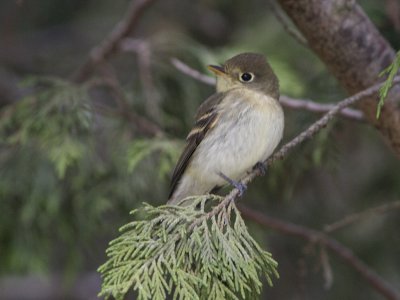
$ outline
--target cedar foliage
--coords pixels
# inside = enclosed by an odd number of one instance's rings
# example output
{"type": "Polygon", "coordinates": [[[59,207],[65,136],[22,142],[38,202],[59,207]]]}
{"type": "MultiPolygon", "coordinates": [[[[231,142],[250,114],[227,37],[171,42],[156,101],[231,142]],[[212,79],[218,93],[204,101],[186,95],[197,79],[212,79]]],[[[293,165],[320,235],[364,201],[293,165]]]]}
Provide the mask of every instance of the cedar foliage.
{"type": "Polygon", "coordinates": [[[138,299],[150,299],[161,300],[172,294],[173,299],[256,299],[262,289],[262,282],[260,276],[265,277],[268,283],[272,286],[272,277],[278,277],[277,264],[268,252],[264,251],[250,235],[233,200],[216,214],[209,214],[209,207],[221,200],[218,196],[207,195],[198,197],[190,197],[183,200],[183,206],[165,205],[157,207],[146,204],[140,211],[134,210],[131,214],[140,215],[140,219],[127,224],[120,229],[122,235],[111,242],[107,252],[109,260],[98,269],[104,278],[100,296],[111,296],[122,300],[129,289],[137,291],[138,299]]]}

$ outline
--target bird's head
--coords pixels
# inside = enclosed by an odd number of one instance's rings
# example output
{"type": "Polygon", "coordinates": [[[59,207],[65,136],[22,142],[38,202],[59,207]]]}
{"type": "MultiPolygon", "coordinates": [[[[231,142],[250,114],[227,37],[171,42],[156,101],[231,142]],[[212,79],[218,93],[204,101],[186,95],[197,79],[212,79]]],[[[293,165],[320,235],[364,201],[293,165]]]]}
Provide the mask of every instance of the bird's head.
{"type": "Polygon", "coordinates": [[[236,88],[244,88],[258,91],[277,99],[279,98],[279,83],[277,78],[271,67],[263,55],[254,53],[243,53],[228,59],[222,66],[214,65],[207,66],[217,77],[217,91],[222,92],[236,88]]]}

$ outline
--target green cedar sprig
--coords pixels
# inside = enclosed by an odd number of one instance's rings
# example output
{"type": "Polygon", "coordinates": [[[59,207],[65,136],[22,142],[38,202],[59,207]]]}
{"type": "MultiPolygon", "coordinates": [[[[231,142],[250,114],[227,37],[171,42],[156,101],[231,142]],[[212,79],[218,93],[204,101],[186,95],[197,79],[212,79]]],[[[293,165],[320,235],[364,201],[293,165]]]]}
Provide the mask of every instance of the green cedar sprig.
{"type": "Polygon", "coordinates": [[[168,295],[175,299],[255,299],[261,292],[262,285],[261,276],[266,278],[267,282],[272,286],[272,277],[278,277],[277,264],[268,252],[264,251],[250,235],[242,218],[233,201],[213,215],[207,214],[212,206],[220,201],[221,197],[208,195],[187,198],[183,206],[164,205],[155,207],[145,203],[143,209],[131,212],[142,219],[129,223],[121,228],[121,236],[112,241],[107,251],[108,261],[99,268],[103,281],[100,296],[122,299],[127,292],[132,289],[137,293],[138,299],[164,300],[168,295]]]}

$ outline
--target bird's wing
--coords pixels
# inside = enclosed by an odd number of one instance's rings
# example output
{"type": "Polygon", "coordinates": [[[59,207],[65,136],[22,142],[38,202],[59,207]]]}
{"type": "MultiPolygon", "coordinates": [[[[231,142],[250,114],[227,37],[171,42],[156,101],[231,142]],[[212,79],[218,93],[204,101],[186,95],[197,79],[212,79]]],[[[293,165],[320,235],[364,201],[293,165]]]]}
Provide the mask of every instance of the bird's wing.
{"type": "Polygon", "coordinates": [[[188,135],[186,139],[187,142],[183,152],[180,157],[176,166],[173,172],[171,183],[171,187],[169,197],[170,199],[174,192],[177,187],[178,183],[189,164],[192,156],[198,146],[205,137],[208,132],[213,128],[217,122],[219,114],[217,110],[218,105],[224,97],[224,93],[217,93],[207,99],[199,108],[197,112],[195,125],[188,135]]]}

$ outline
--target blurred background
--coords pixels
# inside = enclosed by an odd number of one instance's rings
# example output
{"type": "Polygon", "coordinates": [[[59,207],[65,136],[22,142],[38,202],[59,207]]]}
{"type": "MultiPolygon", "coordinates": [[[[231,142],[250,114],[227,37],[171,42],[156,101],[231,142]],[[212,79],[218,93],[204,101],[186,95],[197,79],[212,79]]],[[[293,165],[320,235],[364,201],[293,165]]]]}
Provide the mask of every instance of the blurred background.
{"type": "MultiPolygon", "coordinates": [[[[179,155],[199,104],[214,92],[214,88],[182,73],[170,61],[175,58],[205,74],[207,64],[221,63],[237,53],[251,51],[265,54],[279,77],[282,94],[329,104],[347,96],[318,58],[289,34],[277,16],[282,14],[274,2],[257,0],[249,1],[204,0],[192,1],[164,0],[155,2],[146,11],[135,28],[132,38],[126,39],[107,61],[99,65],[86,82],[72,82],[71,78],[86,60],[92,47],[99,44],[123,17],[131,2],[124,0],[0,1],[0,299],[96,299],[102,282],[96,270],[106,259],[105,251],[109,241],[118,235],[118,228],[131,220],[128,212],[144,202],[158,205],[166,202],[171,171],[179,155]]],[[[400,200],[400,171],[399,162],[374,129],[362,122],[338,118],[312,140],[297,148],[283,161],[274,164],[265,176],[254,180],[241,202],[268,215],[318,230],[350,214],[400,200]]],[[[323,260],[321,247],[259,226],[247,219],[251,232],[279,263],[280,280],[275,280],[273,288],[266,287],[261,299],[383,299],[354,270],[332,254],[323,260]],[[332,272],[332,281],[325,274],[332,272]]],[[[380,214],[371,214],[351,225],[333,232],[332,236],[350,248],[363,261],[394,286],[400,287],[400,211],[390,210],[380,214]]],[[[359,0],[359,4],[395,49],[400,49],[400,1],[359,0]]],[[[315,113],[285,108],[285,143],[319,117],[315,113]]]]}

